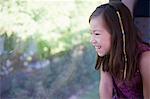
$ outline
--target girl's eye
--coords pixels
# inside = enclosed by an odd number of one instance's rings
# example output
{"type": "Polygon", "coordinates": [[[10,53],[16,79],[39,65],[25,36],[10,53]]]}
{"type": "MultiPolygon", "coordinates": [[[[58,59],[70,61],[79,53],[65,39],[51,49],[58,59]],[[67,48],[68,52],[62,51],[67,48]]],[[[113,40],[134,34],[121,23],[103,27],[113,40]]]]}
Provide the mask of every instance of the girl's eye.
{"type": "Polygon", "coordinates": [[[95,35],[101,35],[99,33],[95,33],[95,35]]]}

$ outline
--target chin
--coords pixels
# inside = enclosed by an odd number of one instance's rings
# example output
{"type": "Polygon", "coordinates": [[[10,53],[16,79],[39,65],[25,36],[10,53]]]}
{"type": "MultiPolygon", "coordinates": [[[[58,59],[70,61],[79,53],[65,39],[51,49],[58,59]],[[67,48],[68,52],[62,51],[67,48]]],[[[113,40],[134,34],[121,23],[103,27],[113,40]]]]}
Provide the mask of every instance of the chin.
{"type": "Polygon", "coordinates": [[[106,55],[103,53],[98,53],[98,56],[102,57],[106,55]]]}

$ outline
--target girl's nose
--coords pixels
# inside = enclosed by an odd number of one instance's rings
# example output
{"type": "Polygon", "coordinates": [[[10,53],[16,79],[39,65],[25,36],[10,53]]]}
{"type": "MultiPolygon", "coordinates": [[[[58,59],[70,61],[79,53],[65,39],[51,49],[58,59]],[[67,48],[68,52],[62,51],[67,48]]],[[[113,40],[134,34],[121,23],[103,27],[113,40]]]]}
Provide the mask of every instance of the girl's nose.
{"type": "Polygon", "coordinates": [[[91,38],[90,43],[91,41],[92,45],[94,45],[98,42],[93,38],[91,38]]]}

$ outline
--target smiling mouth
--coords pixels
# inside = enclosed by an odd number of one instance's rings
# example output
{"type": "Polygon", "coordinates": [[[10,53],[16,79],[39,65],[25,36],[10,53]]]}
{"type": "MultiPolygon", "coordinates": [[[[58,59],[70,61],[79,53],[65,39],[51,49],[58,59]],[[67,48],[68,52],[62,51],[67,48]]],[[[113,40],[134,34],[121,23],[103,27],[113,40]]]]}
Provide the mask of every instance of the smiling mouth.
{"type": "Polygon", "coordinates": [[[100,46],[96,47],[94,48],[96,49],[100,49],[102,47],[100,46]]]}

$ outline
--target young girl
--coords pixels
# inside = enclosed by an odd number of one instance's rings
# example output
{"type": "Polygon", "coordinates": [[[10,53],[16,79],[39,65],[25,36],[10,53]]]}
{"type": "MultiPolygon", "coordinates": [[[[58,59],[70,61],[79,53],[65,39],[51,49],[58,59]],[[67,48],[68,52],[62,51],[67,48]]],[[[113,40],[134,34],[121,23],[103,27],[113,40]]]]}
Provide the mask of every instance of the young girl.
{"type": "Polygon", "coordinates": [[[97,7],[90,17],[89,20],[91,31],[91,41],[96,50],[98,56],[96,65],[96,69],[101,71],[100,90],[100,99],[123,99],[150,99],[150,49],[150,45],[146,43],[143,42],[140,38],[138,29],[135,26],[133,22],[131,14],[129,10],[123,3],[119,2],[115,2],[111,3],[107,3],[97,7]]]}

